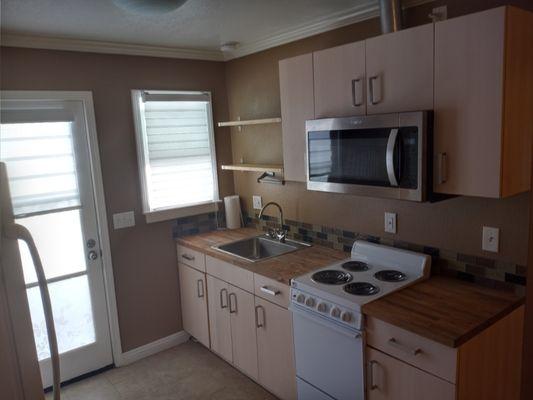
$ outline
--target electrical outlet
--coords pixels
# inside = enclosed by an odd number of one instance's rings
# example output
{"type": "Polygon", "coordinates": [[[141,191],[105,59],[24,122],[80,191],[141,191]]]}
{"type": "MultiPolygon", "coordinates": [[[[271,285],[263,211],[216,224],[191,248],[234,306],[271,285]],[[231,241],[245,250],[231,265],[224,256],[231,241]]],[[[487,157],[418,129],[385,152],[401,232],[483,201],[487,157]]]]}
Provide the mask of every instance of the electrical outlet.
{"type": "Polygon", "coordinates": [[[257,195],[253,195],[252,200],[253,198],[253,208],[256,209],[262,209],[262,197],[257,195]]]}
{"type": "Polygon", "coordinates": [[[135,220],[134,213],[133,211],[129,211],[127,212],[117,213],[113,214],[113,225],[115,230],[130,227],[135,226],[135,220]]]}
{"type": "Polygon", "coordinates": [[[395,213],[385,212],[385,232],[396,234],[397,232],[397,214],[395,213]]]}
{"type": "Polygon", "coordinates": [[[482,241],[482,249],[486,251],[495,252],[499,252],[499,228],[483,226],[482,241]]]}

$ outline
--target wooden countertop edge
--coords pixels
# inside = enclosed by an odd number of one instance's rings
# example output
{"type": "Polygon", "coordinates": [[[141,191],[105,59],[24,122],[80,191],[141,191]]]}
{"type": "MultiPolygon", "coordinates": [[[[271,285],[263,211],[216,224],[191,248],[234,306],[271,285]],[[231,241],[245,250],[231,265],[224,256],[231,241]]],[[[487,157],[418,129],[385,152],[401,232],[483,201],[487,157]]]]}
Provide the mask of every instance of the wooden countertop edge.
{"type": "Polygon", "coordinates": [[[510,304],[502,310],[471,329],[467,332],[454,339],[446,335],[439,335],[437,331],[430,332],[426,330],[421,329],[414,325],[405,322],[405,318],[396,318],[391,315],[378,312],[370,311],[365,307],[373,303],[370,303],[363,305],[362,310],[363,314],[380,320],[425,338],[439,343],[452,348],[458,348],[462,345],[488,328],[521,306],[525,303],[525,298],[523,297],[510,304]]]}

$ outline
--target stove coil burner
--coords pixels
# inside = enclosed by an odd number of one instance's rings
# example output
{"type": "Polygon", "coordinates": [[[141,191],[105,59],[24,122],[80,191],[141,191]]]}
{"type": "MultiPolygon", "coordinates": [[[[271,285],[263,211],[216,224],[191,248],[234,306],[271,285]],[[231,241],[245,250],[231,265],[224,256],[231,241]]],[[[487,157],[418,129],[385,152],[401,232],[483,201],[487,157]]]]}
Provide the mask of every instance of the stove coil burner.
{"type": "Polygon", "coordinates": [[[366,263],[359,261],[349,261],[342,264],[342,268],[349,271],[356,272],[361,272],[366,271],[370,268],[369,267],[366,263]]]}
{"type": "Polygon", "coordinates": [[[366,296],[373,295],[379,292],[379,287],[373,285],[373,284],[366,282],[354,282],[348,284],[344,286],[344,291],[350,294],[357,295],[366,296]]]}
{"type": "Polygon", "coordinates": [[[316,272],[312,276],[312,280],[318,283],[322,283],[332,285],[338,285],[350,282],[352,279],[352,275],[346,272],[335,270],[324,270],[316,272]]]}
{"type": "Polygon", "coordinates": [[[392,270],[382,270],[374,274],[375,278],[381,281],[388,282],[399,282],[403,281],[407,279],[407,275],[404,273],[400,271],[392,270]]]}

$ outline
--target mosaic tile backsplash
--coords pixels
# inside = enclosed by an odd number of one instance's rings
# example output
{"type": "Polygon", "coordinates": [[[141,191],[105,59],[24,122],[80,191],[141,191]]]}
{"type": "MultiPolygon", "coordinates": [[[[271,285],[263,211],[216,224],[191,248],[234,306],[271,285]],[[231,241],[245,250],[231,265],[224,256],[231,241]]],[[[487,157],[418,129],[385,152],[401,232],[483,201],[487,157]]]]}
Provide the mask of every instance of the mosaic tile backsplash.
{"type": "MultiPolygon", "coordinates": [[[[522,296],[525,292],[526,276],[526,267],[512,263],[481,257],[468,255],[448,250],[414,244],[387,238],[369,235],[361,233],[286,219],[284,227],[288,232],[288,237],[297,240],[308,242],[343,251],[350,252],[354,241],[358,239],[428,254],[432,257],[432,269],[434,274],[442,274],[491,287],[514,291],[522,296]]],[[[182,218],[177,220],[173,228],[173,236],[176,237],[196,234],[217,229],[218,226],[224,226],[224,215],[220,212],[182,218]]],[[[253,227],[261,231],[267,231],[271,228],[279,227],[278,217],[265,216],[260,221],[257,214],[253,215],[243,215],[246,226],[253,227]]]]}

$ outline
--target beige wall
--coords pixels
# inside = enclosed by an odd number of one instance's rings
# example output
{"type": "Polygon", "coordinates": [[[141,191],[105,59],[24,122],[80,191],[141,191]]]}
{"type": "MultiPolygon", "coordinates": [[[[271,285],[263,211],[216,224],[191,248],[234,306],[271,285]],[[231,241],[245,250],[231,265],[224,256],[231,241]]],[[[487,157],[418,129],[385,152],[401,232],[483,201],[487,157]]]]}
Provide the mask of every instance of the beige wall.
{"type": "MultiPolygon", "coordinates": [[[[527,257],[527,241],[528,193],[503,200],[495,200],[461,197],[434,204],[420,204],[398,201],[307,191],[304,184],[289,182],[284,186],[256,184],[256,173],[235,173],[235,190],[242,198],[246,210],[252,212],[251,197],[255,193],[263,196],[263,202],[275,200],[281,204],[287,218],[310,223],[332,226],[385,237],[383,215],[385,211],[397,212],[398,216],[398,234],[391,236],[396,239],[476,255],[483,255],[524,265],[527,257]],[[481,250],[481,237],[482,225],[495,226],[501,228],[501,250],[499,254],[485,253],[481,250]]],[[[229,111],[231,118],[260,118],[280,115],[278,60],[337,45],[356,41],[380,34],[379,19],[373,19],[227,62],[226,70],[229,111]]],[[[282,163],[281,127],[277,125],[245,127],[243,132],[232,132],[233,157],[237,163],[242,157],[245,162],[282,163]]],[[[432,6],[447,3],[450,17],[501,5],[503,1],[440,1],[409,10],[405,19],[406,25],[411,26],[428,22],[427,16],[432,6]]],[[[514,1],[519,5],[533,7],[533,3],[526,1],[514,1]]]]}
{"type": "MultiPolygon", "coordinates": [[[[177,269],[174,242],[172,238],[172,221],[146,224],[142,212],[130,94],[130,89],[155,89],[210,90],[213,95],[214,121],[227,119],[227,105],[223,63],[98,54],[7,48],[1,48],[1,88],[15,90],[89,90],[93,94],[110,236],[122,344],[124,352],[181,330],[177,269]],[[112,213],[135,210],[136,226],[128,229],[112,230],[112,213]]],[[[228,131],[216,129],[217,159],[219,163],[231,161],[231,144],[228,131]]],[[[220,194],[225,195],[234,193],[231,173],[219,172],[220,194]]]]}

